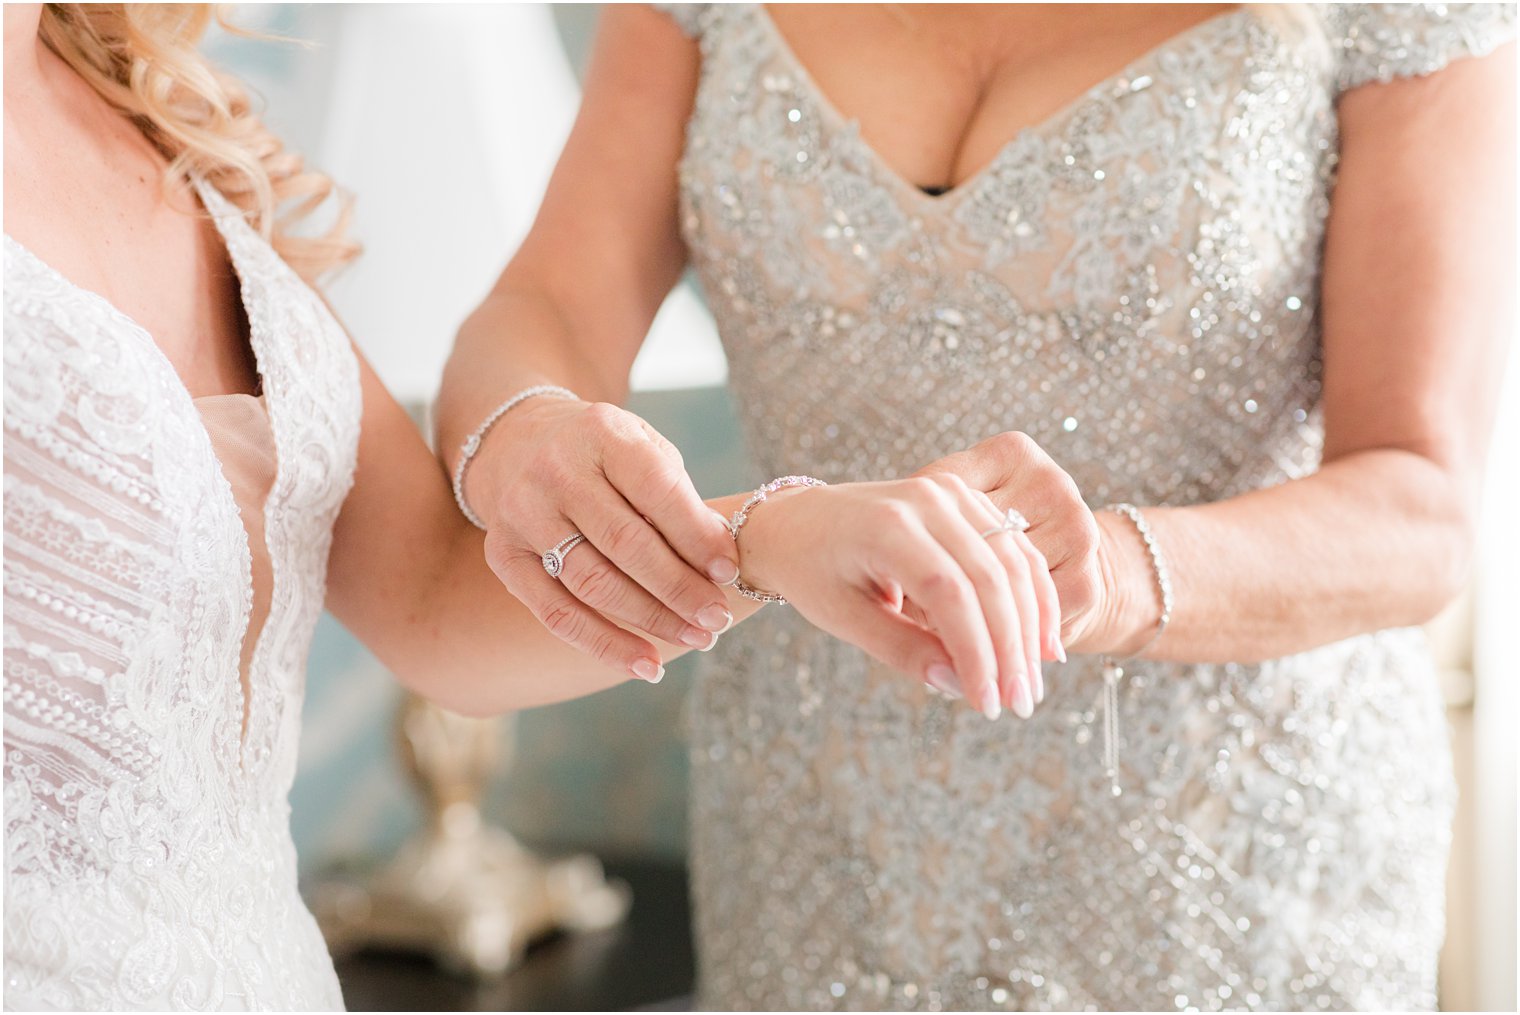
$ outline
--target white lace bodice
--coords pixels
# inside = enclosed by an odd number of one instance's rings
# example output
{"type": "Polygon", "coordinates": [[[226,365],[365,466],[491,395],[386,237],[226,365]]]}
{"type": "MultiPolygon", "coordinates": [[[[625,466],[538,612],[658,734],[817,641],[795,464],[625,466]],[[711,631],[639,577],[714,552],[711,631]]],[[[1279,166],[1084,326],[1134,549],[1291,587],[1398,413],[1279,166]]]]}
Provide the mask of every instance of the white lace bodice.
{"type": "MultiPolygon", "coordinates": [[[[1047,699],[1031,720],[989,723],[774,607],[726,637],[705,661],[692,700],[692,865],[702,1004],[730,1009],[1399,1008],[1432,1007],[1452,788],[1444,722],[1429,654],[1418,631],[1383,631],[1267,663],[1135,665],[1120,691],[1120,797],[1111,797],[1099,747],[1100,668],[1091,657],[1046,667],[1047,699]]],[[[1321,453],[1319,267],[1338,154],[1337,99],[1347,89],[1488,52],[1515,32],[1511,5],[1263,5],[1222,12],[1146,53],[1042,121],[1018,132],[984,170],[943,196],[928,196],[902,179],[828,100],[759,4],[712,4],[671,11],[700,45],[702,69],[680,169],[682,230],[729,356],[731,381],[761,477],[802,471],[834,482],[899,476],[1005,429],[1026,430],[1071,474],[1089,502],[1186,505],[1216,501],[1311,474],[1321,453]]]]}
{"type": "Polygon", "coordinates": [[[238,666],[251,605],[249,545],[236,503],[190,395],[150,335],[101,297],[76,287],[7,235],[4,252],[4,650],[5,1002],[13,1008],[334,1008],[342,1003],[327,950],[297,892],[286,796],[294,774],[306,653],[323,602],[332,524],[352,481],[360,416],[359,374],[348,340],[320,300],[217,193],[201,186],[238,274],[274,435],[278,467],[263,518],[273,581],[270,610],[249,666],[246,703],[238,666]]]}

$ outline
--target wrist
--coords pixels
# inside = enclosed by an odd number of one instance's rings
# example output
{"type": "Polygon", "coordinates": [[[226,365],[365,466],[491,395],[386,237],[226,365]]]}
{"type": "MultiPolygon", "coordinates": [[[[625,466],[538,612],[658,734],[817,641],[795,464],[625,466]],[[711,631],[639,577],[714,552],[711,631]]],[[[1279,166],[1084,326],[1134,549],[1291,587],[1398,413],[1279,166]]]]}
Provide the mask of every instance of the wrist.
{"type": "Polygon", "coordinates": [[[822,487],[789,486],[769,493],[765,500],[752,507],[736,538],[740,579],[751,588],[789,598],[792,590],[787,565],[788,561],[795,558],[798,542],[794,536],[797,530],[796,513],[800,501],[811,493],[817,493],[822,487]]]}
{"type": "Polygon", "coordinates": [[[1094,651],[1118,657],[1127,657],[1145,648],[1156,633],[1160,623],[1161,611],[1154,568],[1142,538],[1129,519],[1111,510],[1102,510],[1095,513],[1100,533],[1098,558],[1103,592],[1102,608],[1094,642],[1094,651]]]}

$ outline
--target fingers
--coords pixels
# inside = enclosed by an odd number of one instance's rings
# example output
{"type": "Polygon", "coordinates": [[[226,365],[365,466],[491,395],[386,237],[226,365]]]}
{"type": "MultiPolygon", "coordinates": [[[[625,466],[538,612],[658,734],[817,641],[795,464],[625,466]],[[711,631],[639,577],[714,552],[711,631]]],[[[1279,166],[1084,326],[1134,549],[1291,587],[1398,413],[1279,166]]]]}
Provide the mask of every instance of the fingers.
{"type": "Polygon", "coordinates": [[[659,654],[651,644],[613,624],[571,595],[561,583],[549,577],[535,554],[514,549],[488,534],[486,542],[487,563],[509,591],[529,608],[537,619],[557,637],[607,666],[628,673],[631,677],[657,684],[665,673],[659,654]]]}
{"type": "Polygon", "coordinates": [[[899,580],[906,595],[918,605],[941,641],[966,700],[991,720],[1001,714],[1001,696],[998,686],[998,658],[979,599],[979,591],[961,565],[924,524],[921,516],[905,511],[896,525],[883,535],[887,541],[883,548],[891,556],[886,568],[899,580]]]}
{"type": "Polygon", "coordinates": [[[723,585],[730,582],[738,575],[738,557],[734,542],[722,518],[705,505],[695,489],[675,447],[640,419],[641,430],[629,435],[600,462],[606,476],[638,514],[647,519],[679,558],[709,580],[723,585]]]}
{"type": "Polygon", "coordinates": [[[1032,593],[1021,598],[1018,593],[1020,586],[1027,586],[1027,563],[1011,549],[994,545],[1002,540],[984,538],[980,533],[999,524],[998,517],[972,498],[960,483],[943,486],[946,510],[930,515],[927,526],[974,586],[985,630],[995,654],[1000,703],[1009,706],[1024,719],[1032,714],[1033,702],[1025,629],[1034,630],[1037,616],[1033,609],[1032,593]]]}
{"type": "MultiPolygon", "coordinates": [[[[651,599],[663,605],[649,614],[654,626],[620,613],[617,617],[658,638],[675,623],[684,623],[715,634],[726,630],[734,621],[721,591],[679,557],[655,526],[612,489],[600,484],[581,496],[570,511],[569,524],[585,534],[599,556],[609,562],[616,575],[591,570],[592,577],[600,579],[588,591],[603,594],[602,601],[593,601],[582,594],[577,584],[570,584],[571,591],[590,605],[603,610],[602,602],[623,602],[634,598],[631,585],[646,590],[644,597],[636,597],[640,609],[651,599]]],[[[724,527],[724,538],[731,548],[734,542],[724,527]]],[[[703,505],[708,518],[717,520],[717,515],[703,505]]]]}
{"type": "Polygon", "coordinates": [[[473,473],[494,462],[495,502],[489,512],[493,568],[509,560],[522,576],[508,588],[525,601],[542,608],[550,577],[522,566],[519,557],[530,563],[556,542],[579,531],[590,545],[575,548],[563,585],[552,585],[612,619],[660,639],[696,647],[688,625],[715,634],[733,623],[723,591],[712,583],[736,575],[737,549],[722,520],[700,501],[673,446],[639,418],[612,405],[558,402],[537,407],[527,406],[504,423],[517,425],[512,452],[472,466],[473,473]]]}
{"type": "MultiPolygon", "coordinates": [[[[588,541],[576,545],[564,558],[564,568],[559,580],[576,598],[605,617],[649,634],[670,644],[679,644],[705,652],[715,645],[719,632],[687,623],[616,567],[588,541]]],[[[724,610],[724,628],[733,618],[724,610]]]]}
{"type": "MultiPolygon", "coordinates": [[[[1025,534],[1019,533],[1014,540],[1030,563],[1036,599],[1039,604],[1041,657],[1047,660],[1066,662],[1066,656],[1061,636],[1062,613],[1058,591],[1046,557],[1025,534]]],[[[1042,686],[1036,696],[1037,703],[1043,696],[1042,686]]]]}
{"type": "MultiPolygon", "coordinates": [[[[992,538],[994,545],[1003,548],[1003,553],[1016,552],[1022,555],[1027,566],[1037,611],[1033,613],[1021,612],[1022,618],[1037,617],[1039,621],[1027,633],[1037,637],[1037,645],[1030,657],[1035,705],[1039,704],[1044,698],[1042,659],[1066,662],[1066,657],[1061,638],[1061,622],[1062,616],[1058,591],[1046,557],[1034,544],[1026,532],[1012,532],[992,538]]],[[[1003,515],[988,495],[974,490],[970,495],[1002,521],[1003,515]]]]}

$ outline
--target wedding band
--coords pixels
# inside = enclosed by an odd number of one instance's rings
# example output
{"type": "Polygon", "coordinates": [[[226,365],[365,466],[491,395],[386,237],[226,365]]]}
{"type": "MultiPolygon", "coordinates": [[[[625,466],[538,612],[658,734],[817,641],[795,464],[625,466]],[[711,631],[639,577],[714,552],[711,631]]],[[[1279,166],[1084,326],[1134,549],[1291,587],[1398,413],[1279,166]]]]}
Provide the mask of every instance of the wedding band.
{"type": "Polygon", "coordinates": [[[541,558],[542,566],[549,576],[557,580],[561,577],[564,565],[564,560],[568,553],[586,537],[579,533],[574,533],[558,543],[552,548],[544,553],[541,558]]]}
{"type": "Polygon", "coordinates": [[[1008,507],[1000,524],[981,533],[982,538],[989,538],[994,535],[1005,533],[1022,532],[1027,531],[1030,527],[1028,520],[1015,509],[1008,507]]]}

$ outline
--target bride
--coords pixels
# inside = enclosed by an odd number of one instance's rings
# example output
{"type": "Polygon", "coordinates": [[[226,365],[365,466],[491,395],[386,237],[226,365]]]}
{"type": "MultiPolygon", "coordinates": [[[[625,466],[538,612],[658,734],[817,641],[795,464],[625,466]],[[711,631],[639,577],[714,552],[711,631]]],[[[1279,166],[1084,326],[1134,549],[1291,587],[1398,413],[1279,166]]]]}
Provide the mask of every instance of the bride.
{"type": "MultiPolygon", "coordinates": [[[[654,643],[610,625],[591,633],[595,657],[573,650],[544,628],[572,623],[571,595],[557,583],[529,609],[510,596],[487,566],[482,535],[456,510],[447,476],[312,288],[315,278],[356,254],[341,225],[311,235],[293,227],[332,191],[263,129],[242,89],[206,63],[194,47],[211,14],[205,5],[7,5],[4,11],[4,131],[4,641],[5,1005],[25,1009],[339,1008],[333,964],[298,895],[288,813],[307,649],[323,601],[411,688],[463,713],[490,713],[586,694],[631,678],[658,682],[663,660],[689,648],[711,649],[720,631],[755,612],[762,589],[785,588],[804,616],[991,715],[1029,689],[1023,645],[1036,638],[1053,658],[1059,619],[1049,572],[1013,518],[954,478],[816,487],[798,482],[755,495],[719,498],[682,519],[705,532],[731,586],[696,590],[692,622],[658,626],[654,643]],[[738,510],[744,519],[730,538],[716,518],[738,510]]],[[[671,519],[661,496],[689,491],[683,472],[668,464],[633,478],[653,499],[623,509],[671,519]]],[[[598,549],[570,538],[532,561],[542,575],[595,564],[598,549]]],[[[655,439],[637,427],[620,434],[630,448],[655,439]]]]}

